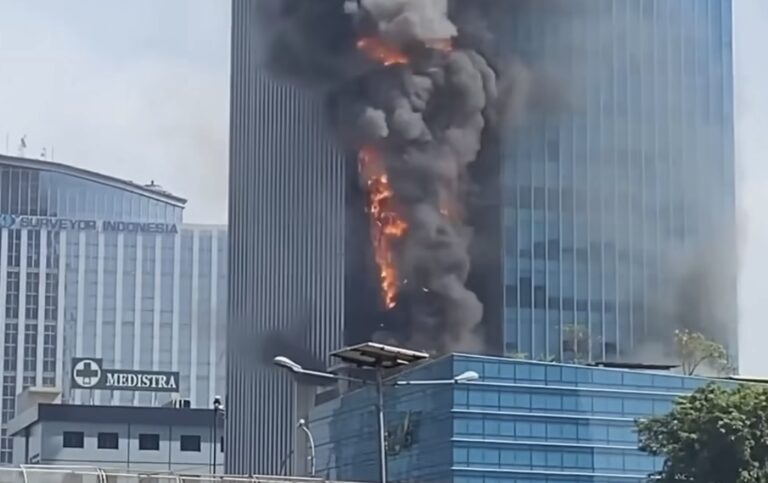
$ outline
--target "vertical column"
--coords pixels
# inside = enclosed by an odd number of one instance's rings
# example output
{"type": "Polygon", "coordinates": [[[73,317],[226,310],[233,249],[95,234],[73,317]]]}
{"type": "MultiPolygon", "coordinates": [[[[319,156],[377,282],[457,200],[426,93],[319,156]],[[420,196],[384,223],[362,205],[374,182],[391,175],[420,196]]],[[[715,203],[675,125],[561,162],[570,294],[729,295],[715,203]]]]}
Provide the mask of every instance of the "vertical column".
{"type": "Polygon", "coordinates": [[[200,231],[196,229],[193,231],[192,276],[192,293],[190,298],[191,308],[191,341],[190,372],[190,401],[196,401],[197,381],[198,345],[198,311],[199,305],[198,301],[199,287],[199,259],[200,231]]]}
{"type": "MultiPolygon", "coordinates": [[[[114,342],[115,368],[122,368],[122,326],[123,304],[123,287],[124,265],[124,233],[120,232],[117,236],[116,259],[116,289],[115,312],[115,329],[114,342]]],[[[112,394],[112,404],[119,403],[120,392],[115,390],[112,394]]]]}
{"type": "MultiPolygon", "coordinates": [[[[133,369],[138,371],[141,351],[141,323],[142,315],[141,311],[142,295],[142,269],[143,247],[143,239],[141,234],[136,234],[136,258],[134,308],[135,313],[134,322],[133,359],[133,369]]],[[[138,393],[134,393],[133,398],[133,405],[137,404],[138,398],[138,393]]]]}
{"type": "Polygon", "coordinates": [[[162,247],[162,239],[163,235],[157,234],[155,237],[155,255],[154,286],[153,325],[152,348],[153,359],[152,362],[152,370],[159,370],[160,338],[160,323],[161,301],[162,293],[161,289],[162,247]]]}
{"type": "Polygon", "coordinates": [[[36,358],[36,367],[35,383],[38,387],[43,385],[43,365],[45,320],[46,298],[47,252],[47,238],[48,232],[45,228],[40,231],[40,241],[38,281],[38,300],[37,335],[36,358]]]}
{"type": "Polygon", "coordinates": [[[210,310],[209,356],[208,380],[209,382],[208,395],[211,399],[216,393],[217,371],[217,347],[218,331],[222,326],[217,319],[218,312],[218,233],[215,229],[211,231],[211,263],[210,310]]]}
{"type": "Polygon", "coordinates": [[[57,310],[56,349],[56,374],[57,386],[62,389],[64,388],[63,364],[64,354],[64,329],[65,307],[65,292],[66,270],[67,244],[67,232],[62,230],[59,234],[59,245],[58,279],[57,310]]]}
{"type": "Polygon", "coordinates": [[[174,251],[173,274],[172,327],[172,342],[171,346],[172,354],[172,371],[178,371],[179,347],[180,300],[180,280],[181,258],[181,233],[174,234],[174,251]]]}
{"type": "Polygon", "coordinates": [[[25,347],[24,340],[26,320],[26,293],[27,271],[27,257],[28,229],[22,229],[21,233],[19,291],[19,312],[18,316],[17,347],[16,387],[16,394],[20,393],[23,387],[24,359],[24,351],[25,347]]]}
{"type": "MultiPolygon", "coordinates": [[[[2,364],[4,360],[6,313],[7,274],[8,266],[7,262],[8,256],[8,245],[9,233],[8,229],[4,228],[0,232],[0,387],[2,387],[2,377],[4,373],[2,364]]],[[[2,408],[2,402],[0,399],[0,411],[2,408]]]]}
{"type": "MultiPolygon", "coordinates": [[[[78,272],[77,295],[77,311],[76,320],[75,343],[75,356],[79,357],[83,357],[83,338],[84,316],[85,286],[85,266],[86,256],[85,252],[86,242],[86,232],[80,232],[78,242],[78,272]]],[[[82,404],[82,390],[74,391],[75,404],[82,404]]]]}
{"type": "Polygon", "coordinates": [[[103,356],[103,315],[104,281],[104,233],[99,231],[98,236],[97,267],[97,280],[96,313],[95,344],[95,357],[100,358],[103,356]]]}
{"type": "Polygon", "coordinates": [[[82,352],[83,348],[84,308],[85,292],[85,269],[86,255],[85,251],[86,245],[86,232],[80,232],[78,243],[78,268],[77,301],[76,332],[75,356],[80,357],[85,356],[82,352]]]}
{"type": "MultiPolygon", "coordinates": [[[[154,285],[153,304],[153,321],[152,344],[152,370],[159,370],[160,338],[160,323],[161,301],[162,292],[161,288],[162,248],[162,234],[157,234],[154,239],[155,247],[154,285]]],[[[153,405],[157,405],[157,393],[152,393],[152,400],[153,405]]]]}

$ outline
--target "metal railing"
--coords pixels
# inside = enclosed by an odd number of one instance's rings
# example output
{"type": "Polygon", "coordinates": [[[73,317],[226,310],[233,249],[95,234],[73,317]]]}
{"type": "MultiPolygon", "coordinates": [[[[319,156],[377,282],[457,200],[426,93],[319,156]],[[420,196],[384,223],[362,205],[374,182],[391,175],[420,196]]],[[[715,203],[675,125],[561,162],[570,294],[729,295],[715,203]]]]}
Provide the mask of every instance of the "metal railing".
{"type": "Polygon", "coordinates": [[[23,465],[19,467],[0,467],[0,483],[354,483],[352,482],[340,482],[316,478],[268,476],[200,475],[193,475],[166,473],[132,472],[94,467],[39,465],[23,465]]]}

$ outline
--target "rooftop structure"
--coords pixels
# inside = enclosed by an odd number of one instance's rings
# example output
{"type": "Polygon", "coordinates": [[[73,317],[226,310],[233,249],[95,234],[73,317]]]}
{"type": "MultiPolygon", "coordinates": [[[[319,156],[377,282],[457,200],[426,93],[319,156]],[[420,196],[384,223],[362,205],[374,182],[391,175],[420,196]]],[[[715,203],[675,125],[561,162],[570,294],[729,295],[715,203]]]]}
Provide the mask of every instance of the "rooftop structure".
{"type": "Polygon", "coordinates": [[[94,182],[106,186],[136,193],[181,207],[185,205],[187,200],[164,190],[152,181],[148,184],[141,184],[66,164],[50,161],[28,158],[14,157],[0,154],[0,165],[10,166],[71,176],[90,182],[94,182]]]}

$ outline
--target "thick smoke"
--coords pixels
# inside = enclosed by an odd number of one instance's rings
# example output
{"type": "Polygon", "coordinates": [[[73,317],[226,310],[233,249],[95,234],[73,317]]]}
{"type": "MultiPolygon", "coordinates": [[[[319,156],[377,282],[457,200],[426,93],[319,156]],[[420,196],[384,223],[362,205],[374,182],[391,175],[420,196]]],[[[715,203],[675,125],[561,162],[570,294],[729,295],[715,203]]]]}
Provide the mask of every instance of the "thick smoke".
{"type": "MultiPolygon", "coordinates": [[[[394,195],[391,209],[408,224],[406,232],[393,243],[394,264],[397,272],[398,298],[408,298],[409,334],[379,334],[380,338],[438,352],[481,349],[482,335],[478,329],[484,310],[477,296],[465,287],[470,268],[469,247],[473,233],[463,220],[468,165],[477,159],[484,131],[499,112],[497,74],[480,52],[462,44],[452,48],[452,41],[461,34],[449,17],[447,0],[280,0],[263,2],[263,20],[268,31],[266,59],[273,72],[296,83],[313,87],[326,97],[330,116],[346,149],[353,153],[365,149],[375,152],[376,166],[361,169],[361,188],[365,191],[373,171],[384,170],[394,195]]],[[[517,86],[526,82],[518,77],[513,84],[517,86]]]]}

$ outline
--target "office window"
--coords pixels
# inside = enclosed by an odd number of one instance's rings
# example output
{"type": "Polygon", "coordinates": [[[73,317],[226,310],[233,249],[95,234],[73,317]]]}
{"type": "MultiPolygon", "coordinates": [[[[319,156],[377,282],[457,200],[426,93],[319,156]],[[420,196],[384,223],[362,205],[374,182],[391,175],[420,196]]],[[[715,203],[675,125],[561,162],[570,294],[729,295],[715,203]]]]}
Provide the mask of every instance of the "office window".
{"type": "Polygon", "coordinates": [[[63,448],[84,448],[84,433],[75,431],[63,431],[63,448]]]}
{"type": "Polygon", "coordinates": [[[155,451],[159,450],[159,434],[139,434],[139,450],[150,450],[155,451]]]}
{"type": "Polygon", "coordinates": [[[201,440],[200,436],[196,435],[182,435],[180,438],[180,447],[181,451],[188,452],[201,452],[201,440]]]}
{"type": "Polygon", "coordinates": [[[505,285],[505,300],[506,304],[505,304],[507,308],[513,308],[517,307],[517,297],[518,299],[517,286],[515,285],[505,285]]]}
{"type": "Polygon", "coordinates": [[[118,443],[119,437],[118,433],[103,433],[99,432],[97,436],[97,448],[102,449],[118,449],[118,443]]]}

